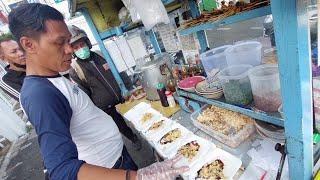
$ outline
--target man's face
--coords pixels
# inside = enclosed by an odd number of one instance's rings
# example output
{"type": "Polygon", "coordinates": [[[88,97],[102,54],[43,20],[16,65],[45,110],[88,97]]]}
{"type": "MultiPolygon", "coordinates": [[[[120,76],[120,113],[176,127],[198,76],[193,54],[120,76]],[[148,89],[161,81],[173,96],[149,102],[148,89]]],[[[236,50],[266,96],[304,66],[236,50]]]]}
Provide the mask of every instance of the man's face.
{"type": "Polygon", "coordinates": [[[36,54],[37,58],[36,63],[41,67],[47,70],[55,73],[58,72],[62,72],[66,71],[70,68],[73,50],[69,43],[71,36],[66,25],[64,21],[59,21],[49,20],[45,23],[47,32],[41,34],[37,43],[35,43],[35,50],[34,54],[36,54]]]}
{"type": "Polygon", "coordinates": [[[71,45],[74,50],[75,51],[76,51],[82,48],[87,46],[84,40],[83,39],[79,39],[79,40],[71,44],[71,45]]]}
{"type": "Polygon", "coordinates": [[[24,54],[24,53],[20,48],[17,42],[13,40],[8,40],[10,41],[5,41],[0,43],[1,48],[2,52],[2,56],[4,60],[11,64],[12,63],[18,64],[21,65],[26,65],[26,60],[24,54]]]}

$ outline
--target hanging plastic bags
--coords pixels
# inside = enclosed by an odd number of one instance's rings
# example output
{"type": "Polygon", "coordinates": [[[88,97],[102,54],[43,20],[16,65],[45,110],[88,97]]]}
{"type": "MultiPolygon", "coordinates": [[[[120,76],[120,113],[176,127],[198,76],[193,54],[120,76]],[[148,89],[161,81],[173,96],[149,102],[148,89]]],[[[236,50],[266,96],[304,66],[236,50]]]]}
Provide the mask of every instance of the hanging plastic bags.
{"type": "MultiPolygon", "coordinates": [[[[151,28],[157,24],[162,23],[169,24],[170,22],[167,12],[161,0],[131,0],[131,2],[133,6],[137,11],[146,29],[146,30],[150,30],[151,28]]],[[[125,1],[127,0],[122,0],[125,1]]]]}
{"type": "Polygon", "coordinates": [[[129,11],[132,22],[135,23],[141,21],[141,19],[136,9],[133,5],[132,0],[122,0],[122,1],[125,6],[129,11]]]}

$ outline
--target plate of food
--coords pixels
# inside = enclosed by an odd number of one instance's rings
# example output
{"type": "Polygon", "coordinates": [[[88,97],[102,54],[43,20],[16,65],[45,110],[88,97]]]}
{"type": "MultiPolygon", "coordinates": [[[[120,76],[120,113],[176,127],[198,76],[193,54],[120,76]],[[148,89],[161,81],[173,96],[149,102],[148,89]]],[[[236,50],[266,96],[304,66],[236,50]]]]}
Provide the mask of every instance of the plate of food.
{"type": "Polygon", "coordinates": [[[159,154],[163,157],[167,158],[174,150],[178,148],[181,143],[186,141],[189,136],[193,134],[184,127],[179,124],[175,123],[173,123],[170,127],[154,136],[154,141],[155,147],[159,154]]]}
{"type": "Polygon", "coordinates": [[[145,113],[150,109],[152,108],[150,104],[143,102],[140,103],[136,105],[127,112],[124,115],[124,116],[128,121],[132,122],[134,121],[144,113],[145,113]]]}
{"type": "Polygon", "coordinates": [[[189,179],[192,180],[204,180],[213,179],[211,180],[220,179],[232,179],[239,169],[241,167],[242,163],[240,159],[223,150],[217,148],[212,152],[207,154],[207,156],[203,157],[202,161],[199,161],[190,169],[189,174],[189,179]]]}
{"type": "Polygon", "coordinates": [[[143,132],[147,130],[154,122],[162,118],[164,118],[163,117],[160,112],[157,111],[152,108],[151,108],[146,111],[142,112],[144,113],[137,114],[136,118],[132,121],[135,127],[138,131],[142,131],[143,132]]]}
{"type": "Polygon", "coordinates": [[[154,139],[155,135],[156,137],[158,133],[160,133],[168,128],[172,125],[173,121],[164,117],[161,118],[153,122],[143,133],[143,134],[146,138],[146,139],[150,140],[154,139]]]}
{"type": "Polygon", "coordinates": [[[216,146],[212,143],[198,136],[194,135],[190,137],[184,142],[180,144],[172,153],[169,157],[170,158],[171,158],[177,155],[181,155],[183,156],[180,161],[179,160],[176,164],[177,167],[187,166],[191,167],[205,156],[206,154],[215,150],[216,146]]]}

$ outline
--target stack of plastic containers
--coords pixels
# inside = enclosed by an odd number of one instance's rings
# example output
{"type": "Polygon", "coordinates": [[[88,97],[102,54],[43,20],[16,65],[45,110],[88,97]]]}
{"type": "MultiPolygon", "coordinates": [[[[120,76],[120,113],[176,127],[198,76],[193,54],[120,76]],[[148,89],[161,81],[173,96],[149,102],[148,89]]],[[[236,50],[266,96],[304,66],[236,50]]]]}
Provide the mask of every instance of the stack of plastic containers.
{"type": "Polygon", "coordinates": [[[248,72],[251,84],[255,107],[263,111],[268,112],[276,112],[281,104],[280,84],[279,77],[278,66],[276,65],[271,65],[268,64],[264,65],[257,66],[249,70],[249,72],[248,72]]]}
{"type": "Polygon", "coordinates": [[[235,66],[230,66],[219,72],[218,77],[221,83],[223,90],[225,96],[226,102],[237,105],[246,105],[252,102],[252,92],[250,82],[248,76],[248,70],[253,67],[250,65],[237,65],[235,66]]]}
{"type": "Polygon", "coordinates": [[[224,52],[227,48],[231,47],[231,45],[227,45],[219,47],[210,50],[201,54],[200,57],[202,64],[207,75],[209,75],[213,69],[217,69],[221,70],[227,67],[227,63],[226,58],[224,52]]]}
{"type": "Polygon", "coordinates": [[[261,50],[262,46],[260,42],[252,41],[246,41],[248,42],[244,42],[236,44],[230,47],[225,50],[225,54],[228,66],[240,65],[243,64],[249,64],[253,66],[256,66],[261,64],[261,50]]]}

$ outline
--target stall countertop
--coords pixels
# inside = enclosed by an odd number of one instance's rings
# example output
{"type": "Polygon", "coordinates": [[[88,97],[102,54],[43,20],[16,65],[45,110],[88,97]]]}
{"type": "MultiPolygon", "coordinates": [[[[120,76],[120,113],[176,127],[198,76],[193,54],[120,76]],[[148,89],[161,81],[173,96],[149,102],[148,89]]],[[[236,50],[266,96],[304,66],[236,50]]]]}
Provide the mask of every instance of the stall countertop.
{"type": "Polygon", "coordinates": [[[152,108],[153,108],[158,111],[163,115],[166,117],[170,117],[174,114],[180,110],[180,108],[178,104],[174,108],[168,107],[164,107],[162,106],[160,101],[150,101],[145,98],[143,98],[139,100],[130,101],[132,102],[126,101],[126,102],[122,104],[118,104],[116,107],[117,111],[122,115],[123,115],[131,109],[136,105],[140,103],[141,102],[145,102],[151,104],[152,108]]]}

